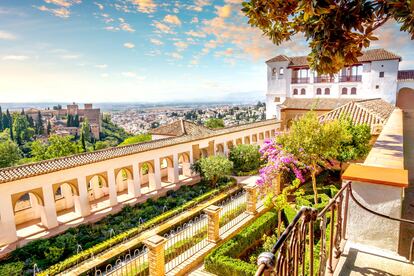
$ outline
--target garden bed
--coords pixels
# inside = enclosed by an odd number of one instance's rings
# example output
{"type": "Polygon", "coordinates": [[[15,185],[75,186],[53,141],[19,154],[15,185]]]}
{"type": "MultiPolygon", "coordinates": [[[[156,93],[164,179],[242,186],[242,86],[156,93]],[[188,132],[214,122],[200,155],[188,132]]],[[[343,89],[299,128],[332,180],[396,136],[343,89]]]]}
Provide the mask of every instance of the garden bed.
{"type": "Polygon", "coordinates": [[[69,229],[59,236],[47,239],[39,239],[13,251],[8,259],[0,262],[0,275],[29,275],[33,273],[33,267],[35,263],[41,270],[51,266],[46,272],[50,275],[54,275],[89,258],[92,254],[95,255],[121,242],[138,234],[143,231],[172,217],[208,199],[216,194],[234,186],[236,180],[232,179],[227,181],[216,188],[211,187],[207,182],[201,182],[190,187],[186,186],[181,187],[176,191],[169,191],[166,196],[160,198],[155,201],[150,199],[144,203],[133,206],[126,206],[118,214],[110,215],[95,223],[83,225],[69,229]],[[82,251],[77,253],[78,244],[82,246],[82,251]]]}

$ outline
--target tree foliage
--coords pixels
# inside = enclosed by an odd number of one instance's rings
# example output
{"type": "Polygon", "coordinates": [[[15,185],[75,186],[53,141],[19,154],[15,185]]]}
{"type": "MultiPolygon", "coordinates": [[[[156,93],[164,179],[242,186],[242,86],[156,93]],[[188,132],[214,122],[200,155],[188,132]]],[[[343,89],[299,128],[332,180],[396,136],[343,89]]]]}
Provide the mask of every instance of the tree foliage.
{"type": "Polygon", "coordinates": [[[227,157],[220,155],[215,156],[210,156],[206,158],[202,158],[197,162],[199,162],[199,166],[203,176],[206,180],[210,181],[213,186],[222,178],[226,176],[231,174],[233,167],[233,163],[226,158],[227,157]]]}
{"type": "Polygon", "coordinates": [[[294,122],[289,132],[280,135],[276,137],[277,143],[281,144],[285,150],[292,153],[302,162],[309,166],[312,178],[313,187],[315,198],[315,204],[318,204],[318,198],[316,182],[316,174],[319,163],[324,162],[329,159],[335,159],[338,155],[341,144],[350,140],[351,138],[350,134],[343,128],[341,123],[339,120],[329,121],[321,124],[315,112],[312,111],[307,113],[294,122]]]}
{"type": "Polygon", "coordinates": [[[205,122],[205,126],[212,129],[223,128],[225,126],[224,123],[223,119],[215,118],[210,118],[205,122]]]}
{"type": "Polygon", "coordinates": [[[232,148],[229,156],[229,160],[233,162],[234,170],[244,172],[249,172],[255,170],[259,168],[261,162],[260,158],[261,158],[258,146],[252,145],[241,144],[232,148]]]}
{"type": "Polygon", "coordinates": [[[66,156],[74,154],[79,153],[79,149],[77,143],[72,141],[73,137],[69,136],[62,137],[57,135],[52,135],[48,140],[46,144],[39,141],[34,141],[31,146],[31,153],[34,161],[38,161],[55,158],[66,156]]]}
{"type": "Polygon", "coordinates": [[[124,140],[119,146],[123,146],[133,144],[149,141],[153,140],[151,134],[147,134],[147,133],[145,134],[141,134],[130,137],[124,140]]]}
{"type": "Polygon", "coordinates": [[[369,47],[371,42],[378,39],[373,33],[385,23],[392,19],[400,24],[400,30],[407,32],[411,35],[411,39],[414,39],[414,2],[399,0],[380,1],[360,0],[339,1],[329,0],[318,1],[300,0],[293,0],[289,1],[283,0],[250,0],[243,3],[243,11],[249,19],[249,24],[258,28],[277,45],[289,40],[296,34],[303,34],[312,50],[308,57],[310,67],[322,74],[335,74],[345,66],[357,63],[357,58],[362,55],[363,48],[369,47]]]}
{"type": "Polygon", "coordinates": [[[9,167],[15,165],[17,162],[21,157],[21,152],[19,149],[18,145],[14,142],[10,140],[10,137],[7,128],[4,132],[0,133],[0,168],[9,167]]]}

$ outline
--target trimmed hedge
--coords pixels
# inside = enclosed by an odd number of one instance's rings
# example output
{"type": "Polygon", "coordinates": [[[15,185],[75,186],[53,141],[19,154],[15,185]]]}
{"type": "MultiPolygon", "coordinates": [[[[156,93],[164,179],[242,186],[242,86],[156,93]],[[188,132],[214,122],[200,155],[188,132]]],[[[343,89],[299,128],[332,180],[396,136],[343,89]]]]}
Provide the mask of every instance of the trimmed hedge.
{"type": "Polygon", "coordinates": [[[51,267],[37,275],[55,275],[89,258],[92,254],[96,255],[103,251],[132,237],[147,229],[168,219],[204,201],[217,194],[234,186],[236,180],[232,179],[228,182],[213,190],[208,183],[202,182],[191,187],[183,186],[178,191],[169,191],[166,196],[160,198],[156,201],[149,199],[144,203],[133,206],[125,206],[121,212],[106,217],[100,221],[93,224],[88,224],[69,229],[62,234],[52,238],[46,239],[39,239],[13,251],[10,258],[0,263],[0,271],[10,268],[10,263],[19,268],[17,275],[24,274],[28,275],[32,274],[32,267],[35,262],[40,268],[51,267]],[[120,232],[123,229],[129,229],[111,238],[108,238],[109,229],[116,227],[120,232]],[[78,254],[73,254],[76,250],[76,244],[81,244],[84,250],[78,254]],[[170,210],[162,214],[163,206],[167,206],[170,210]],[[145,222],[140,225],[139,221],[140,216],[145,222]],[[20,263],[24,264],[23,268],[20,263]]]}
{"type": "Polygon", "coordinates": [[[256,240],[260,240],[264,234],[268,233],[277,227],[277,211],[269,211],[257,219],[233,238],[216,249],[207,256],[204,263],[206,271],[222,276],[245,275],[254,275],[257,269],[256,265],[245,262],[237,258],[241,252],[250,247],[254,244],[256,240]]]}

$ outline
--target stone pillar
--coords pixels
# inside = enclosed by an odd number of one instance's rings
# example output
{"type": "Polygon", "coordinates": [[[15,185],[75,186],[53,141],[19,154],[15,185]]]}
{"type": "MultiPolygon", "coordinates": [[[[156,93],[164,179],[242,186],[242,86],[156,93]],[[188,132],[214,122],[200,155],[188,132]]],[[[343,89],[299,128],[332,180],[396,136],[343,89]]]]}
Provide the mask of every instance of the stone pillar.
{"type": "Polygon", "coordinates": [[[167,239],[161,236],[157,235],[151,237],[144,241],[144,243],[148,248],[149,251],[148,254],[149,276],[154,276],[165,275],[165,244],[167,241],[167,239]]]}
{"type": "Polygon", "coordinates": [[[159,158],[155,158],[154,161],[154,184],[155,190],[160,190],[161,188],[161,175],[160,160],[159,158]]]}
{"type": "Polygon", "coordinates": [[[230,151],[227,144],[227,141],[224,141],[223,146],[224,155],[227,156],[229,155],[229,151],[230,151]]]}
{"type": "Polygon", "coordinates": [[[41,208],[41,221],[44,226],[49,229],[52,228],[57,227],[58,225],[56,208],[53,189],[51,185],[47,185],[42,188],[43,196],[44,206],[39,205],[39,208],[41,208]]]}
{"type": "Polygon", "coordinates": [[[139,164],[138,163],[134,163],[132,166],[132,181],[130,180],[128,180],[128,193],[134,197],[140,197],[141,195],[141,180],[140,175],[139,164]]]}
{"type": "Polygon", "coordinates": [[[246,211],[248,214],[255,215],[257,212],[256,208],[257,198],[257,186],[254,184],[249,184],[251,185],[247,185],[243,188],[246,190],[247,194],[247,206],[246,211]]]}
{"type": "Polygon", "coordinates": [[[168,170],[168,177],[170,182],[174,183],[178,183],[179,181],[179,164],[178,155],[179,154],[175,153],[173,155],[173,161],[172,168],[169,167],[168,170]]]}
{"type": "Polygon", "coordinates": [[[79,195],[75,195],[74,198],[74,202],[76,213],[77,213],[83,217],[88,216],[91,212],[91,208],[90,206],[88,194],[87,187],[86,177],[82,176],[77,178],[79,195]]]}
{"type": "Polygon", "coordinates": [[[117,197],[117,190],[116,179],[114,169],[113,170],[112,168],[107,171],[108,180],[109,198],[110,202],[110,206],[115,206],[118,204],[117,197]]]}
{"type": "Polygon", "coordinates": [[[219,218],[220,210],[223,208],[213,205],[209,205],[205,210],[208,216],[208,238],[207,238],[209,242],[216,243],[220,240],[219,227],[219,218]]]}
{"type": "Polygon", "coordinates": [[[12,204],[11,196],[6,193],[4,194],[0,194],[0,200],[1,204],[0,205],[0,246],[11,243],[17,241],[17,237],[15,221],[14,214],[14,207],[12,204]]]}

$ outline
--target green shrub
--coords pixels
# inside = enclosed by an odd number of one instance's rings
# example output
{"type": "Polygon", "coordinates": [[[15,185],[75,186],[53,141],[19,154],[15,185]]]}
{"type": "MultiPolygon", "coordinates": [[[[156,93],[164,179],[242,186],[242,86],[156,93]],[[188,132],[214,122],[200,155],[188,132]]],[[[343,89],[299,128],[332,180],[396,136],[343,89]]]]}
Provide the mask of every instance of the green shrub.
{"type": "Polygon", "coordinates": [[[36,262],[40,269],[51,267],[40,275],[54,275],[78,263],[90,258],[91,254],[95,255],[151,227],[164,221],[181,212],[194,206],[216,194],[232,187],[237,182],[233,179],[227,183],[223,183],[220,187],[213,189],[207,183],[202,182],[191,187],[183,186],[177,191],[170,192],[168,196],[162,197],[155,201],[150,198],[144,203],[133,206],[126,206],[117,214],[109,215],[103,219],[93,224],[86,224],[71,228],[59,235],[48,239],[41,239],[31,242],[24,246],[13,251],[9,259],[0,262],[0,272],[5,265],[7,268],[9,263],[14,263],[20,261],[24,263],[23,267],[19,266],[20,270],[20,274],[31,269],[36,262]],[[84,250],[77,254],[77,244],[81,244],[84,250]],[[111,232],[120,233],[110,238],[110,231],[111,232]],[[164,206],[169,210],[163,213],[164,206]],[[139,217],[145,222],[140,224],[139,217]]]}
{"type": "Polygon", "coordinates": [[[252,246],[256,241],[261,239],[263,235],[273,230],[277,227],[277,213],[274,211],[269,211],[257,219],[233,238],[217,248],[207,256],[204,263],[206,270],[212,273],[223,276],[244,275],[254,275],[257,269],[256,265],[245,262],[237,258],[241,253],[252,246]]]}
{"type": "Polygon", "coordinates": [[[20,262],[14,262],[8,263],[4,265],[0,266],[0,275],[21,275],[24,266],[24,262],[18,261],[20,262]]]}
{"type": "Polygon", "coordinates": [[[241,144],[232,148],[229,155],[229,160],[233,162],[235,172],[250,172],[258,169],[261,163],[261,156],[259,152],[259,149],[257,145],[241,144]]]}
{"type": "Polygon", "coordinates": [[[225,156],[219,155],[214,156],[210,156],[206,158],[201,158],[199,161],[199,165],[202,172],[202,177],[211,182],[214,186],[219,180],[231,174],[233,167],[232,162],[228,160],[225,156]]]}

